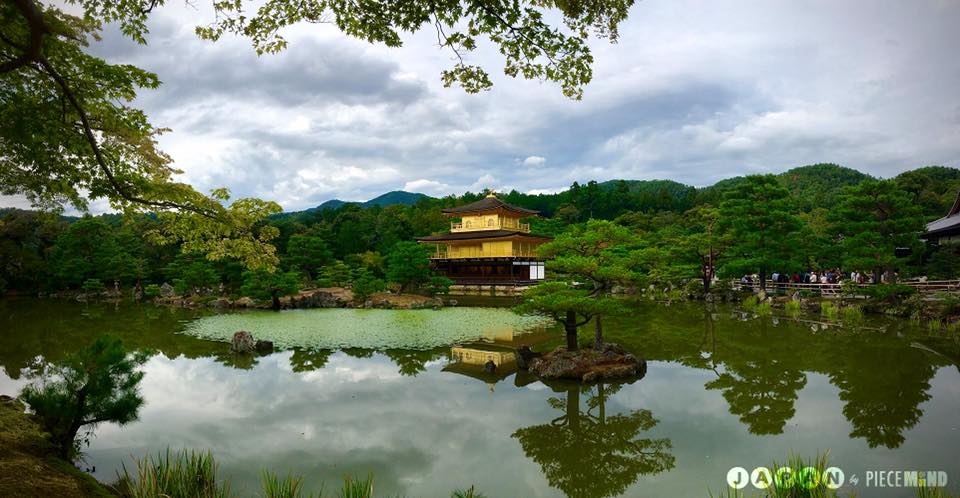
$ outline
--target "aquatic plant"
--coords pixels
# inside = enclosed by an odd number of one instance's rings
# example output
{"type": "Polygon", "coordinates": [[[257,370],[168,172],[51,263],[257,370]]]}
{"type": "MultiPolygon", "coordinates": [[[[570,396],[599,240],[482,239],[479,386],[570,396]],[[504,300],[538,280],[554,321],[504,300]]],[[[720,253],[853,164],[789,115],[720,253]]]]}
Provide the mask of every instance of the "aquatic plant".
{"type": "MultiPolygon", "coordinates": [[[[234,498],[229,482],[218,478],[218,466],[210,450],[201,452],[184,450],[173,452],[168,450],[155,458],[150,456],[135,461],[136,473],[131,473],[124,465],[112,490],[115,494],[124,498],[234,498]]],[[[363,479],[345,475],[342,487],[336,495],[325,495],[322,486],[319,492],[306,494],[303,476],[288,474],[284,477],[265,469],[261,474],[261,491],[263,498],[321,498],[325,496],[336,496],[340,498],[374,498],[374,478],[372,472],[363,479]]],[[[464,489],[456,489],[451,494],[451,498],[487,498],[474,486],[464,489]]]]}
{"type": "Polygon", "coordinates": [[[218,466],[210,452],[181,451],[173,453],[168,449],[164,454],[160,454],[155,458],[148,456],[135,462],[136,474],[131,474],[124,464],[115,488],[121,496],[132,498],[226,498],[235,496],[230,492],[229,483],[218,478],[218,466]]]}
{"type": "Polygon", "coordinates": [[[789,315],[795,317],[799,316],[801,313],[801,305],[800,301],[792,300],[785,303],[785,312],[789,315]]]}
{"type": "Polygon", "coordinates": [[[826,301],[820,302],[821,314],[830,320],[835,320],[838,316],[839,310],[836,304],[832,302],[826,301]]]}
{"type": "Polygon", "coordinates": [[[745,298],[741,304],[744,309],[752,310],[757,307],[758,303],[758,299],[755,295],[751,295],[745,298]]]}
{"type": "Polygon", "coordinates": [[[756,306],[756,312],[760,315],[764,316],[772,314],[772,304],[769,302],[763,302],[756,306]]]}
{"type": "Polygon", "coordinates": [[[944,327],[942,321],[938,319],[933,319],[928,322],[929,331],[939,333],[944,327]]]}
{"type": "Polygon", "coordinates": [[[322,488],[317,495],[312,494],[304,495],[304,485],[302,476],[294,476],[290,474],[282,478],[270,471],[266,470],[261,472],[261,487],[264,498],[315,498],[319,498],[323,496],[322,488]]]}
{"type": "Polygon", "coordinates": [[[485,495],[477,491],[473,485],[469,488],[465,489],[457,489],[452,493],[451,498],[486,498],[485,495]]]}
{"type": "Polygon", "coordinates": [[[845,322],[853,323],[857,323],[863,321],[863,314],[862,309],[858,306],[847,306],[842,309],[843,318],[845,322]]]}
{"type": "Polygon", "coordinates": [[[358,478],[353,478],[349,476],[345,477],[343,488],[339,495],[340,498],[373,498],[374,494],[373,477],[371,473],[366,478],[362,480],[358,478]]]}
{"type": "Polygon", "coordinates": [[[511,330],[520,333],[547,325],[551,320],[536,316],[520,316],[507,309],[479,308],[446,308],[438,310],[322,309],[292,310],[280,312],[256,311],[245,313],[226,314],[203,317],[188,324],[183,333],[201,338],[229,342],[237,330],[249,331],[255,339],[272,341],[278,348],[298,348],[324,350],[352,347],[367,349],[409,349],[426,350],[484,337],[492,338],[503,331],[511,330]]]}

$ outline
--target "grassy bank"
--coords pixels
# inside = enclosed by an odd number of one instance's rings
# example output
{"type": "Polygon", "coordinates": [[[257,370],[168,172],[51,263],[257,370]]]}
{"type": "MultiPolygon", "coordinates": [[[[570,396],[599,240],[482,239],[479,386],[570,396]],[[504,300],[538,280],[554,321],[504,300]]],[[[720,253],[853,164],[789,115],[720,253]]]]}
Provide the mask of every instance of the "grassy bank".
{"type": "Polygon", "coordinates": [[[14,496],[22,498],[72,497],[101,497],[114,496],[92,477],[76,468],[70,463],[56,457],[56,448],[50,444],[38,424],[24,410],[23,403],[5,396],[0,396],[0,489],[5,496],[14,496]]]}

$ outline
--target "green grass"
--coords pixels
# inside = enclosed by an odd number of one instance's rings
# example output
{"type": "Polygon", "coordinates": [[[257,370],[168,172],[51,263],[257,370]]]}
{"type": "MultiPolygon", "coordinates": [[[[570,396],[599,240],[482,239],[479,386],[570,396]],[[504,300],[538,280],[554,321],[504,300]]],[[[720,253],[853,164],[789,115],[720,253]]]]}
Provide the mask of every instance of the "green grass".
{"type": "MultiPolygon", "coordinates": [[[[238,496],[231,492],[229,482],[218,478],[218,466],[210,452],[181,451],[175,452],[167,451],[154,457],[148,456],[135,462],[135,472],[131,472],[124,466],[113,489],[117,496],[125,498],[231,498],[238,496]]],[[[283,477],[265,469],[261,474],[261,497],[266,498],[374,498],[374,474],[368,474],[366,478],[345,477],[342,488],[335,494],[325,494],[322,486],[319,492],[308,494],[305,489],[303,477],[290,474],[283,477]]],[[[487,498],[472,486],[466,489],[458,489],[452,492],[451,498],[487,498]]]]}
{"type": "Polygon", "coordinates": [[[131,474],[124,464],[117,487],[121,495],[130,498],[225,498],[233,496],[228,483],[217,478],[218,466],[210,452],[181,451],[173,453],[168,449],[165,454],[160,454],[155,458],[149,456],[135,463],[135,473],[131,474]]]}
{"type": "Polygon", "coordinates": [[[821,314],[829,320],[836,320],[839,314],[839,309],[835,303],[827,301],[820,302],[821,314]]]}
{"type": "Polygon", "coordinates": [[[785,311],[789,316],[796,317],[800,315],[802,310],[800,301],[792,300],[785,303],[785,311]]]}
{"type": "Polygon", "coordinates": [[[369,474],[366,479],[355,479],[349,476],[345,477],[343,488],[338,496],[341,498],[373,498],[374,494],[373,478],[372,474],[369,474]]]}
{"type": "Polygon", "coordinates": [[[859,323],[863,321],[863,314],[862,309],[858,306],[847,306],[842,309],[843,320],[848,323],[853,324],[859,323]]]}
{"type": "Polygon", "coordinates": [[[457,489],[452,493],[451,498],[486,498],[486,496],[479,492],[475,490],[474,486],[469,487],[471,488],[465,489],[457,489]]]}
{"type": "Polygon", "coordinates": [[[288,475],[282,478],[270,471],[265,470],[261,472],[261,487],[264,498],[308,498],[320,497],[323,495],[322,488],[317,495],[312,494],[304,495],[304,489],[303,478],[299,476],[288,475]]]}

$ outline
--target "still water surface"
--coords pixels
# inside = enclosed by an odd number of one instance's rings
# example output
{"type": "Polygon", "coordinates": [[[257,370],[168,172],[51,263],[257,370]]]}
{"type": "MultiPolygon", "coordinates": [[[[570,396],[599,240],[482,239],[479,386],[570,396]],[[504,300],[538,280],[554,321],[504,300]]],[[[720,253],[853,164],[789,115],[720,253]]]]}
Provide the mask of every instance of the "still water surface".
{"type": "Polygon", "coordinates": [[[254,495],[260,468],[302,474],[315,490],[325,481],[329,492],[346,475],[374,474],[379,495],[448,496],[451,489],[474,484],[489,497],[588,496],[702,496],[721,490],[729,467],[764,465],[797,452],[807,456],[829,450],[831,462],[859,478],[858,496],[905,496],[904,490],[863,489],[866,470],[930,469],[948,471],[951,491],[960,491],[960,342],[899,321],[869,319],[868,328],[838,328],[773,317],[747,317],[728,307],[682,306],[638,308],[632,317],[605,321],[607,336],[650,360],[646,377],[631,384],[582,387],[562,383],[546,385],[513,369],[510,349],[524,343],[543,350],[559,343],[559,331],[542,322],[518,317],[500,308],[450,308],[440,311],[308,310],[227,314],[140,306],[88,305],[48,300],[7,300],[0,303],[0,393],[14,395],[25,383],[26,370],[33,361],[55,361],[80,348],[101,332],[119,336],[129,348],[150,348],[157,353],[146,363],[142,392],[146,400],[138,421],[124,427],[102,424],[86,453],[98,479],[111,482],[122,462],[167,448],[211,449],[238,491],[254,495]],[[288,348],[258,358],[236,359],[222,340],[241,328],[288,348]],[[497,374],[485,374],[478,364],[489,357],[501,364],[497,374]]]}

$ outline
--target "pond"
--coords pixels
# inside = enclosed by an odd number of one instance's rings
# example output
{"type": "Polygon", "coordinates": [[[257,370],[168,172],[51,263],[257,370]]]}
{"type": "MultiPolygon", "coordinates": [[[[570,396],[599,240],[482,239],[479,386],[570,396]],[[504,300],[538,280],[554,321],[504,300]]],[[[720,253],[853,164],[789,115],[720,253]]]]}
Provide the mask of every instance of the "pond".
{"type": "Polygon", "coordinates": [[[128,348],[148,348],[156,352],[145,366],[142,392],[146,400],[139,421],[120,427],[103,423],[85,452],[95,477],[110,483],[123,462],[168,448],[211,449],[236,490],[255,495],[260,469],[304,475],[310,488],[332,490],[344,476],[374,474],[378,496],[448,496],[452,489],[474,485],[489,497],[707,496],[708,489],[717,494],[732,466],[749,468],[783,460],[795,452],[809,457],[828,450],[831,462],[845,471],[848,488],[861,496],[905,496],[904,490],[863,489],[865,473],[873,470],[939,470],[948,472],[950,489],[956,494],[960,482],[960,341],[906,322],[866,317],[868,326],[837,328],[817,321],[746,315],[726,306],[708,309],[701,305],[643,306],[628,317],[605,320],[606,335],[649,361],[646,377],[630,384],[582,386],[552,382],[549,386],[515,369],[511,353],[519,344],[542,350],[560,343],[560,331],[542,321],[519,317],[502,308],[448,308],[441,311],[297,310],[224,314],[138,305],[83,304],[52,300],[0,300],[0,394],[14,395],[26,383],[26,370],[35,361],[55,361],[86,345],[100,332],[120,337],[128,348]],[[285,349],[255,358],[237,359],[224,341],[237,329],[251,330],[257,338],[271,339],[285,349]],[[493,375],[483,372],[482,361],[492,359],[500,365],[493,375]],[[859,488],[850,486],[849,477],[859,475],[859,488]]]}

